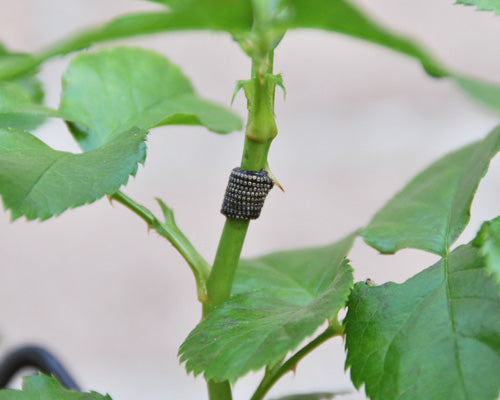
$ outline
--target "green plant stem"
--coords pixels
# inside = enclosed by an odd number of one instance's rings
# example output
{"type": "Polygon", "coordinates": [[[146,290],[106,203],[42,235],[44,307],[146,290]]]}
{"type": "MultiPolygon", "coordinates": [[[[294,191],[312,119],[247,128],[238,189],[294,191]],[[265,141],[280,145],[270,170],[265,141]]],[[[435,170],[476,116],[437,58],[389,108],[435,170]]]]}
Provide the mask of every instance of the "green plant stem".
{"type": "Polygon", "coordinates": [[[299,361],[319,346],[331,338],[343,334],[343,330],[341,325],[337,323],[337,324],[329,326],[326,330],[312,341],[302,348],[279,367],[275,367],[267,371],[264,377],[251,398],[251,400],[262,400],[275,383],[284,375],[290,371],[294,371],[299,361]]]}
{"type": "Polygon", "coordinates": [[[172,211],[159,199],[157,200],[161,207],[165,217],[165,222],[161,222],[152,212],[145,207],[137,203],[120,191],[110,196],[110,198],[120,203],[132,211],[144,220],[147,224],[149,229],[153,229],[163,237],[167,239],[182,256],[186,261],[194,274],[197,286],[198,298],[202,303],[206,303],[208,299],[206,284],[210,271],[210,267],[208,263],[197,251],[191,243],[176,225],[172,211]]]}
{"type": "MultiPolygon", "coordinates": [[[[275,82],[267,76],[272,74],[272,50],[252,62],[252,78],[244,87],[248,105],[248,119],[241,165],[242,170],[259,171],[265,167],[267,162],[267,157],[271,143],[277,132],[274,116],[274,102],[275,82]]],[[[249,225],[249,220],[239,220],[227,218],[223,230],[212,269],[207,283],[208,301],[203,307],[203,317],[205,317],[230,297],[235,273],[240,257],[243,245],[249,225]]],[[[217,382],[208,381],[209,400],[232,400],[231,388],[228,381],[217,382]]]]}

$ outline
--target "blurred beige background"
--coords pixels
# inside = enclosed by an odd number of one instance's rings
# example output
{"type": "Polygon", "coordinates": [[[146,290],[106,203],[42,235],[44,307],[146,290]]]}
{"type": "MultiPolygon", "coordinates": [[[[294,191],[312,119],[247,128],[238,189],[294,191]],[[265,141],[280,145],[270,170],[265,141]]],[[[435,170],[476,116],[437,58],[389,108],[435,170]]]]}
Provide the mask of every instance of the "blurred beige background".
{"type": "MultiPolygon", "coordinates": [[[[286,102],[278,95],[277,116],[280,133],[270,153],[270,165],[287,192],[272,191],[260,220],[252,223],[244,250],[245,257],[280,249],[330,243],[368,222],[376,210],[419,170],[446,152],[484,136],[500,118],[479,107],[448,82],[429,79],[415,61],[353,39],[321,32],[290,32],[276,52],[276,71],[283,73],[288,92],[286,102]]],[[[176,356],[178,346],[201,317],[191,273],[170,245],[146,229],[145,224],[118,204],[112,208],[105,198],[92,205],[67,212],[45,223],[18,221],[10,225],[8,212],[0,212],[0,313],[1,351],[27,341],[51,347],[69,366],[84,388],[110,393],[115,400],[160,399],[206,399],[203,379],[186,375],[176,356]]],[[[229,172],[239,162],[243,138],[241,132],[222,137],[197,127],[168,127],[155,130],[149,137],[147,163],[124,191],[158,212],[153,197],[162,197],[174,210],[179,225],[207,259],[212,261],[224,219],[218,212],[229,172]]],[[[361,4],[386,25],[416,37],[447,64],[457,70],[500,82],[499,17],[452,4],[453,0],[364,0],[361,4]]],[[[0,0],[0,38],[9,48],[30,52],[86,25],[102,22],[122,12],[157,8],[151,3],[128,0],[0,0]]],[[[180,64],[201,94],[228,106],[236,80],[249,77],[250,63],[226,34],[181,33],[129,40],[125,43],[153,48],[180,64]]],[[[352,391],[339,399],[350,400],[366,398],[354,390],[343,370],[344,351],[340,340],[333,340],[300,363],[296,376],[289,375],[271,392],[271,397],[294,392],[344,390],[352,391]]],[[[383,257],[358,240],[351,257],[358,281],[369,277],[379,283],[389,280],[401,282],[437,259],[420,251],[403,251],[392,257],[383,257]]],[[[495,160],[474,201],[471,224],[459,242],[471,240],[482,221],[500,214],[500,160],[495,160]]],[[[41,70],[49,106],[58,106],[60,78],[69,58],[48,62],[41,70]]],[[[37,132],[41,138],[58,149],[77,150],[61,121],[49,121],[37,132]]],[[[247,399],[260,378],[253,374],[236,383],[235,399],[247,399]]],[[[233,108],[243,117],[246,107],[240,94],[233,108]]]]}

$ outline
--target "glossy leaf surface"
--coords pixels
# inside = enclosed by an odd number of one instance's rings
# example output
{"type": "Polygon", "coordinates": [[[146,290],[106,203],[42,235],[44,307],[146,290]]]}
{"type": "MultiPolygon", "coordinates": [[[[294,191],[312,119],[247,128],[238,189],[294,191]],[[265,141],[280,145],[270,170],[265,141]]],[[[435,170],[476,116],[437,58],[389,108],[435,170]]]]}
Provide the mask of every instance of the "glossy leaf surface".
{"type": "Polygon", "coordinates": [[[500,15],[500,0],[456,0],[456,4],[459,4],[476,6],[478,11],[494,11],[496,15],[500,15]]]}
{"type": "Polygon", "coordinates": [[[351,368],[352,381],[358,389],[364,382],[367,395],[373,400],[440,400],[444,399],[465,400],[496,400],[499,393],[500,347],[500,296],[496,283],[487,270],[478,250],[468,245],[457,248],[448,257],[401,284],[388,283],[381,286],[370,287],[363,283],[357,283],[349,301],[349,310],[346,320],[346,347],[348,352],[346,366],[351,368]]]}
{"type": "Polygon", "coordinates": [[[498,283],[500,283],[500,216],[495,219],[484,223],[481,228],[474,242],[474,245],[480,248],[482,254],[486,260],[486,264],[489,270],[494,276],[498,283]]]}
{"type": "Polygon", "coordinates": [[[344,307],[347,298],[351,290],[353,281],[352,270],[345,258],[351,247],[355,236],[351,235],[336,244],[324,247],[276,253],[258,259],[242,261],[238,268],[233,296],[213,312],[193,330],[180,349],[181,361],[185,361],[187,370],[196,375],[203,372],[205,377],[212,380],[234,380],[253,370],[277,363],[290,351],[294,350],[302,341],[313,334],[327,319],[335,318],[339,310],[344,307]]]}
{"type": "Polygon", "coordinates": [[[0,193],[5,208],[11,210],[12,221],[23,215],[29,220],[36,219],[44,220],[61,213],[67,209],[90,203],[107,194],[112,194],[128,181],[129,175],[135,175],[139,163],[144,163],[146,152],[145,142],[147,131],[135,128],[116,135],[97,149],[80,154],[75,154],[54,150],[32,135],[26,132],[12,129],[0,129],[0,193]]]}
{"type": "Polygon", "coordinates": [[[176,66],[160,55],[152,51],[135,48],[115,48],[88,54],[83,54],[72,60],[63,78],[63,92],[60,110],[64,117],[71,122],[70,127],[76,139],[84,150],[95,149],[116,133],[135,127],[146,129],[162,125],[177,124],[202,125],[215,132],[224,133],[241,129],[240,119],[232,112],[220,106],[202,99],[197,96],[189,81],[176,66]]]}
{"type": "Polygon", "coordinates": [[[83,393],[68,390],[62,387],[58,382],[56,378],[41,374],[39,375],[25,377],[23,380],[23,386],[22,390],[15,390],[9,389],[0,391],[0,400],[112,400],[108,395],[104,396],[95,392],[83,393]]]}
{"type": "Polygon", "coordinates": [[[470,218],[470,207],[479,182],[486,172],[490,161],[500,149],[500,128],[495,128],[484,140],[471,144],[440,159],[418,175],[379,211],[366,228],[362,232],[362,236],[366,242],[384,254],[391,254],[402,248],[412,248],[424,250],[440,255],[444,255],[466,226],[470,218]]]}

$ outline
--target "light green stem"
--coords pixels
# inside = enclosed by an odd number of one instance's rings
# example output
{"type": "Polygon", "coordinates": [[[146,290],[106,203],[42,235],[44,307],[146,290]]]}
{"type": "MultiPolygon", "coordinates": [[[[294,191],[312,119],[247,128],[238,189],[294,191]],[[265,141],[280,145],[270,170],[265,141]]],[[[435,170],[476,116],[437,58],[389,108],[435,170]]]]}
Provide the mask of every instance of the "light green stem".
{"type": "Polygon", "coordinates": [[[168,240],[187,262],[194,274],[197,286],[198,298],[203,304],[207,302],[208,298],[206,284],[210,271],[210,267],[208,263],[197,251],[191,243],[176,225],[172,211],[159,199],[157,200],[165,216],[165,222],[162,222],[152,214],[152,212],[145,207],[139,204],[120,191],[110,196],[110,198],[122,204],[143,219],[147,224],[149,229],[153,229],[159,234],[168,240]]]}

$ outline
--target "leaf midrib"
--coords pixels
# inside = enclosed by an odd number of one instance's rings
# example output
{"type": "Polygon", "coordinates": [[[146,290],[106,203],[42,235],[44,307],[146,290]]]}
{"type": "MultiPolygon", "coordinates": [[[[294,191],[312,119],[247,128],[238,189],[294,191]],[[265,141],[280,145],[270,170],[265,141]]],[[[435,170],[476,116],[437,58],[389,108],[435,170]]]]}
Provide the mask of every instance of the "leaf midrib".
{"type": "Polygon", "coordinates": [[[467,389],[465,385],[465,380],[461,362],[460,352],[458,343],[458,339],[454,315],[453,299],[452,298],[451,287],[449,283],[450,274],[449,267],[449,255],[443,257],[444,281],[446,288],[446,293],[448,308],[448,314],[451,322],[451,326],[453,334],[454,355],[458,373],[459,373],[460,381],[463,391],[467,399],[470,398],[468,394],[467,389]]]}

